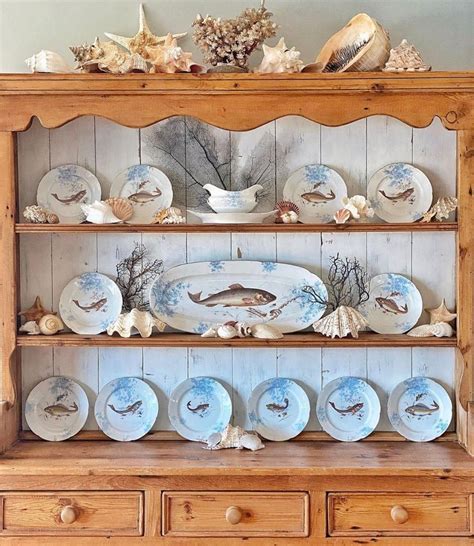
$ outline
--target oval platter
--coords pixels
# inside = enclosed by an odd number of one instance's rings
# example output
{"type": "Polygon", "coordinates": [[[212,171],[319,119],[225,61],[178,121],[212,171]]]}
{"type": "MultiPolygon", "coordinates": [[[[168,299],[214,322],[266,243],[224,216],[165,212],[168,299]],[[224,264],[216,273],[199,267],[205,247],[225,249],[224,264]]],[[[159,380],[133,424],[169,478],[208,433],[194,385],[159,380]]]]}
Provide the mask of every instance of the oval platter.
{"type": "Polygon", "coordinates": [[[268,323],[276,327],[283,333],[297,331],[305,328],[321,317],[326,307],[323,302],[327,300],[327,290],[319,277],[303,268],[297,266],[272,262],[250,261],[212,261],[186,264],[172,268],[156,279],[150,289],[150,308],[155,316],[173,328],[188,332],[202,334],[211,327],[231,321],[245,322],[250,325],[258,323],[268,323]]]}

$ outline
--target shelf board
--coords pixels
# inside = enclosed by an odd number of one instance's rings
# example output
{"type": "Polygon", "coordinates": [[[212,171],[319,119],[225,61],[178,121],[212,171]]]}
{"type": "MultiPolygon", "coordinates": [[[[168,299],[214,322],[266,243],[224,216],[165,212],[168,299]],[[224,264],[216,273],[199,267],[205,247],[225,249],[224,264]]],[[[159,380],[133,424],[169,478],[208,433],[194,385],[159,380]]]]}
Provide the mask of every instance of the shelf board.
{"type": "Polygon", "coordinates": [[[426,231],[458,231],[457,222],[434,222],[432,223],[402,223],[396,224],[380,223],[318,224],[197,224],[163,225],[148,224],[144,225],[114,224],[99,225],[95,224],[34,224],[24,223],[16,224],[16,233],[141,233],[195,233],[240,232],[270,233],[277,232],[295,233],[320,232],[403,232],[426,231]]]}
{"type": "Polygon", "coordinates": [[[259,347],[291,348],[352,347],[455,347],[457,343],[456,338],[421,338],[404,335],[385,335],[366,332],[360,334],[358,340],[350,337],[331,339],[315,333],[307,332],[308,333],[288,334],[281,339],[273,340],[266,340],[251,338],[236,338],[229,340],[224,340],[217,338],[203,338],[196,334],[170,333],[159,334],[148,338],[135,337],[127,338],[122,338],[116,335],[110,337],[106,334],[92,335],[81,335],[69,333],[58,334],[53,336],[34,336],[23,334],[17,336],[17,346],[24,347],[144,347],[200,347],[205,348],[212,347],[217,348],[234,347],[238,348],[259,347]]]}

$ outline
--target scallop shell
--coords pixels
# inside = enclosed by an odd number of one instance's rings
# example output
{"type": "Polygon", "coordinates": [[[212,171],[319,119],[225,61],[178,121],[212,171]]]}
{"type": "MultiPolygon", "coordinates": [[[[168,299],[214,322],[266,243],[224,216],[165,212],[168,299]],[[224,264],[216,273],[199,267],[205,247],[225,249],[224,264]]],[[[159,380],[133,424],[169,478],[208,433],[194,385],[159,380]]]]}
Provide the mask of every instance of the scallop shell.
{"type": "Polygon", "coordinates": [[[388,32],[375,20],[366,14],[362,13],[355,16],[340,30],[329,39],[321,50],[314,63],[303,68],[302,72],[317,72],[374,71],[382,69],[389,57],[390,51],[390,42],[388,32]]]}
{"type": "Polygon", "coordinates": [[[337,211],[334,216],[334,221],[335,219],[336,224],[343,224],[347,222],[350,219],[351,215],[350,211],[344,208],[342,208],[337,211]]]}
{"type": "Polygon", "coordinates": [[[95,203],[80,205],[83,211],[86,216],[86,220],[91,223],[96,224],[110,224],[122,222],[119,218],[115,216],[110,205],[104,202],[98,201],[93,202],[95,203]]]}
{"type": "Polygon", "coordinates": [[[29,335],[38,335],[40,334],[40,330],[38,325],[36,321],[32,320],[33,321],[28,321],[24,324],[20,326],[19,331],[19,332],[23,333],[27,333],[29,335]]]}
{"type": "Polygon", "coordinates": [[[115,322],[107,328],[108,335],[113,335],[116,331],[121,337],[128,338],[138,333],[143,338],[152,336],[153,328],[162,333],[166,326],[166,324],[154,317],[147,311],[141,311],[137,309],[132,309],[130,312],[121,314],[119,316],[115,322]]]}
{"type": "Polygon", "coordinates": [[[253,337],[261,339],[279,339],[283,338],[283,335],[277,328],[266,323],[261,323],[259,324],[251,325],[250,329],[253,337]]]}
{"type": "Polygon", "coordinates": [[[47,50],[41,50],[40,52],[25,60],[25,62],[33,73],[70,73],[74,71],[67,63],[62,56],[54,52],[47,50]]]}
{"type": "Polygon", "coordinates": [[[395,48],[390,50],[390,56],[383,70],[387,72],[423,72],[431,70],[431,66],[425,64],[419,52],[413,44],[409,44],[407,40],[403,39],[401,43],[395,48]]]}
{"type": "Polygon", "coordinates": [[[46,335],[53,335],[60,331],[64,329],[64,325],[61,319],[57,315],[51,314],[43,316],[40,320],[38,324],[41,334],[46,335]]]}
{"type": "Polygon", "coordinates": [[[134,211],[132,203],[126,198],[113,197],[106,200],[105,201],[111,208],[113,214],[121,221],[127,222],[132,216],[134,211]]]}
{"type": "Polygon", "coordinates": [[[454,330],[448,323],[444,322],[437,322],[439,323],[422,325],[414,328],[407,333],[408,336],[415,337],[452,337],[454,330]]]}
{"type": "Polygon", "coordinates": [[[55,214],[37,205],[26,206],[23,215],[30,223],[55,224],[59,223],[59,217],[55,214]]]}
{"type": "Polygon", "coordinates": [[[351,307],[345,306],[341,306],[328,315],[320,319],[313,324],[314,331],[320,333],[325,336],[333,338],[338,337],[340,338],[345,337],[351,334],[353,338],[358,338],[358,331],[368,326],[368,322],[366,320],[358,311],[351,307]]]}

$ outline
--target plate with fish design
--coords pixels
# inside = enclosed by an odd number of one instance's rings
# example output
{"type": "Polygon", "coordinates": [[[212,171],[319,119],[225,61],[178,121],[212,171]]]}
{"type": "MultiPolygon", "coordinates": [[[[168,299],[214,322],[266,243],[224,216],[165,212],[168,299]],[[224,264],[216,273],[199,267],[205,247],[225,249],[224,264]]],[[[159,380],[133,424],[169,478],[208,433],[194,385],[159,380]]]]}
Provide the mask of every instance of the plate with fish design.
{"type": "Polygon", "coordinates": [[[127,198],[133,205],[133,214],[131,218],[127,223],[136,224],[149,224],[153,222],[153,218],[155,214],[162,209],[170,207],[173,199],[173,192],[171,182],[164,172],[155,167],[148,165],[134,165],[117,175],[112,185],[110,192],[110,197],[116,197],[127,198]]]}
{"type": "Polygon", "coordinates": [[[415,222],[421,219],[431,206],[433,197],[431,184],[428,178],[423,172],[412,165],[405,163],[392,163],[379,170],[370,179],[367,190],[367,196],[377,216],[383,220],[390,223],[415,222]]]}
{"type": "Polygon", "coordinates": [[[442,435],[449,427],[452,417],[452,402],[446,390],[438,383],[429,378],[418,376],[403,381],[394,388],[389,397],[387,409],[390,422],[397,432],[409,440],[417,442],[428,442],[442,435]]]}
{"type": "Polygon", "coordinates": [[[62,291],[59,304],[59,312],[65,324],[75,333],[86,335],[103,333],[118,317],[122,308],[122,295],[117,285],[105,275],[94,272],[88,272],[72,279],[62,291]]]}
{"type": "Polygon", "coordinates": [[[89,403],[86,393],[80,385],[67,377],[59,376],[48,378],[35,386],[28,395],[25,405],[25,419],[30,429],[42,439],[50,441],[63,441],[77,434],[84,426],[88,417],[89,403]]]}
{"type": "Polygon", "coordinates": [[[218,261],[190,263],[171,268],[155,280],[150,289],[150,309],[155,316],[173,328],[184,331],[202,334],[211,327],[231,321],[244,322],[250,325],[263,322],[273,325],[283,333],[304,329],[321,317],[326,307],[327,291],[320,278],[303,268],[297,266],[267,261],[240,261],[218,261]]]}
{"type": "Polygon", "coordinates": [[[85,204],[90,204],[101,199],[101,185],[93,173],[78,165],[68,164],[60,166],[49,171],[42,179],[39,184],[37,191],[37,201],[38,205],[58,215],[60,223],[78,224],[82,223],[86,218],[81,206],[85,204]]]}
{"type": "Polygon", "coordinates": [[[95,405],[95,415],[98,426],[106,435],[115,440],[123,442],[137,440],[149,432],[156,421],[159,411],[159,405],[157,397],[152,388],[144,381],[135,377],[122,377],[111,381],[105,385],[99,393],[95,405]]]}
{"type": "Polygon", "coordinates": [[[357,308],[369,323],[369,328],[375,332],[383,334],[400,334],[405,333],[415,326],[420,317],[423,310],[423,304],[421,295],[414,283],[402,275],[392,273],[376,275],[370,280],[369,289],[369,299],[357,308]]]}
{"type": "Polygon", "coordinates": [[[194,377],[186,380],[178,385],[171,394],[168,407],[168,413],[171,424],[181,436],[189,440],[204,442],[214,433],[221,433],[229,423],[232,416],[232,403],[228,392],[220,382],[210,377],[194,377]]]}
{"type": "Polygon", "coordinates": [[[317,402],[317,416],[324,431],[337,440],[350,442],[357,441],[370,435],[375,429],[379,421],[381,408],[379,399],[373,388],[366,382],[360,378],[347,376],[335,379],[326,385],[322,390],[317,402]]]}
{"type": "Polygon", "coordinates": [[[288,179],[283,190],[283,200],[295,203],[299,209],[299,221],[303,223],[330,223],[334,218],[334,214],[343,207],[343,198],[347,197],[347,187],[341,176],[334,170],[324,165],[312,164],[303,167],[294,172],[288,179]]]}
{"type": "Polygon", "coordinates": [[[263,437],[272,441],[285,441],[298,435],[303,431],[308,422],[310,414],[310,403],[306,392],[292,379],[278,377],[266,380],[255,387],[248,400],[248,414],[254,430],[263,437]]]}

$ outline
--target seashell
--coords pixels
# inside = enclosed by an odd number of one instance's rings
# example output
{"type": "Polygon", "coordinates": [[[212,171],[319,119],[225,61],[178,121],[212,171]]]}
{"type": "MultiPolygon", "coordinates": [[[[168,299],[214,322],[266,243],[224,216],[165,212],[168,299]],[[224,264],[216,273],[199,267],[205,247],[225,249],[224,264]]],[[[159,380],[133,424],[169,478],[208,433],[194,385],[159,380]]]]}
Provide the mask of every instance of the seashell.
{"type": "Polygon", "coordinates": [[[23,217],[31,223],[55,224],[59,223],[59,217],[55,214],[37,205],[33,205],[31,206],[27,206],[23,212],[23,217]]]}
{"type": "Polygon", "coordinates": [[[220,326],[217,328],[217,336],[222,339],[230,339],[234,338],[238,336],[238,332],[236,328],[233,326],[229,324],[225,324],[220,326]]]}
{"type": "Polygon", "coordinates": [[[390,50],[389,58],[382,71],[391,72],[423,72],[431,70],[431,66],[425,64],[419,52],[413,44],[409,44],[407,40],[403,39],[401,43],[395,48],[390,50]]]}
{"type": "Polygon", "coordinates": [[[19,332],[23,333],[27,333],[29,335],[38,335],[40,334],[40,330],[38,325],[36,321],[32,320],[31,320],[20,326],[19,331],[19,332]]]}
{"type": "Polygon", "coordinates": [[[156,213],[153,218],[152,223],[157,224],[181,224],[186,223],[186,219],[183,215],[181,209],[174,207],[170,207],[168,208],[162,209],[156,213]]]}
{"type": "Polygon", "coordinates": [[[91,223],[96,224],[108,224],[117,223],[121,221],[118,217],[115,216],[110,205],[104,202],[100,201],[95,201],[94,203],[81,205],[82,210],[86,216],[86,220],[91,223]]]}
{"type": "Polygon", "coordinates": [[[252,335],[251,327],[245,323],[235,322],[234,327],[237,331],[237,336],[241,338],[248,337],[252,335]]]}
{"type": "Polygon", "coordinates": [[[340,338],[345,337],[351,334],[353,338],[358,338],[358,331],[368,326],[368,322],[366,320],[358,311],[351,307],[345,306],[341,306],[328,315],[320,319],[313,324],[314,331],[331,338],[338,337],[340,338]]]}
{"type": "Polygon", "coordinates": [[[207,338],[214,338],[218,337],[217,331],[218,330],[214,328],[210,328],[200,335],[202,336],[200,337],[207,338]]]}
{"type": "Polygon", "coordinates": [[[340,72],[373,71],[382,69],[389,57],[390,43],[388,32],[375,20],[363,13],[355,16],[340,30],[329,39],[321,50],[314,63],[303,68],[302,72],[340,72]]]}
{"type": "Polygon", "coordinates": [[[151,336],[154,328],[159,332],[163,332],[166,326],[166,324],[154,317],[147,311],[141,311],[137,309],[132,309],[130,312],[121,314],[119,316],[115,322],[107,328],[108,335],[113,335],[116,331],[121,337],[128,338],[138,333],[143,338],[151,336]]]}
{"type": "Polygon", "coordinates": [[[264,57],[259,67],[255,69],[255,72],[260,73],[291,73],[300,72],[303,66],[303,63],[300,59],[300,52],[296,51],[295,47],[288,49],[285,44],[285,40],[283,36],[275,47],[271,47],[265,44],[263,46],[264,57]]]}
{"type": "Polygon", "coordinates": [[[145,47],[146,55],[147,60],[152,64],[151,73],[176,73],[181,72],[202,73],[206,71],[205,67],[192,61],[192,53],[188,52],[184,52],[182,48],[177,45],[177,39],[173,38],[172,34],[168,34],[163,45],[149,46],[145,47]]]}
{"type": "Polygon", "coordinates": [[[259,436],[256,434],[245,433],[240,439],[240,447],[243,448],[248,449],[252,451],[256,451],[264,448],[265,446],[259,436]]]}
{"type": "Polygon", "coordinates": [[[446,322],[437,322],[439,323],[431,324],[421,325],[410,330],[406,335],[413,337],[452,337],[454,331],[452,327],[446,322]]]}
{"type": "Polygon", "coordinates": [[[281,201],[276,204],[276,210],[277,208],[275,223],[284,223],[289,224],[298,222],[299,209],[297,205],[289,201],[281,201]]]}
{"type": "Polygon", "coordinates": [[[348,210],[354,219],[359,219],[363,217],[374,217],[374,211],[370,203],[364,196],[360,195],[356,195],[350,198],[346,197],[342,199],[344,205],[344,209],[348,210]]]}
{"type": "Polygon", "coordinates": [[[457,198],[455,197],[446,196],[438,199],[434,206],[424,214],[421,220],[421,223],[430,222],[434,216],[437,221],[441,221],[448,218],[450,213],[456,210],[457,206],[457,198]]]}
{"type": "Polygon", "coordinates": [[[266,323],[260,323],[251,326],[250,329],[253,337],[261,339],[279,339],[283,338],[283,335],[277,328],[266,323]]]}
{"type": "Polygon", "coordinates": [[[343,224],[347,222],[350,219],[351,215],[350,211],[344,208],[337,210],[334,216],[334,221],[335,219],[336,224],[343,224]]]}
{"type": "Polygon", "coordinates": [[[430,309],[426,309],[426,310],[430,316],[430,324],[434,324],[444,322],[448,323],[457,318],[457,314],[449,311],[445,303],[445,299],[443,298],[439,306],[435,308],[430,309]]]}
{"type": "Polygon", "coordinates": [[[218,450],[228,448],[235,448],[240,449],[245,448],[254,451],[261,449],[265,447],[258,435],[254,433],[249,433],[239,426],[235,426],[228,424],[222,433],[214,433],[210,435],[206,443],[205,449],[214,450],[218,450]]]}
{"type": "Polygon", "coordinates": [[[44,308],[40,298],[38,295],[35,299],[34,304],[29,308],[19,313],[19,316],[23,316],[27,322],[32,321],[38,322],[43,316],[48,315],[55,314],[51,311],[49,311],[44,308]]]}
{"type": "Polygon", "coordinates": [[[39,321],[38,326],[41,334],[46,335],[53,335],[60,331],[64,329],[64,325],[61,319],[57,315],[49,314],[42,317],[39,321]]]}
{"type": "Polygon", "coordinates": [[[41,50],[40,52],[25,60],[25,62],[33,73],[70,73],[74,71],[67,63],[62,56],[54,52],[47,50],[41,50]]]}
{"type": "Polygon", "coordinates": [[[113,214],[121,221],[127,222],[132,216],[133,214],[133,206],[131,202],[125,198],[113,197],[105,200],[105,203],[110,206],[113,214]]]}

